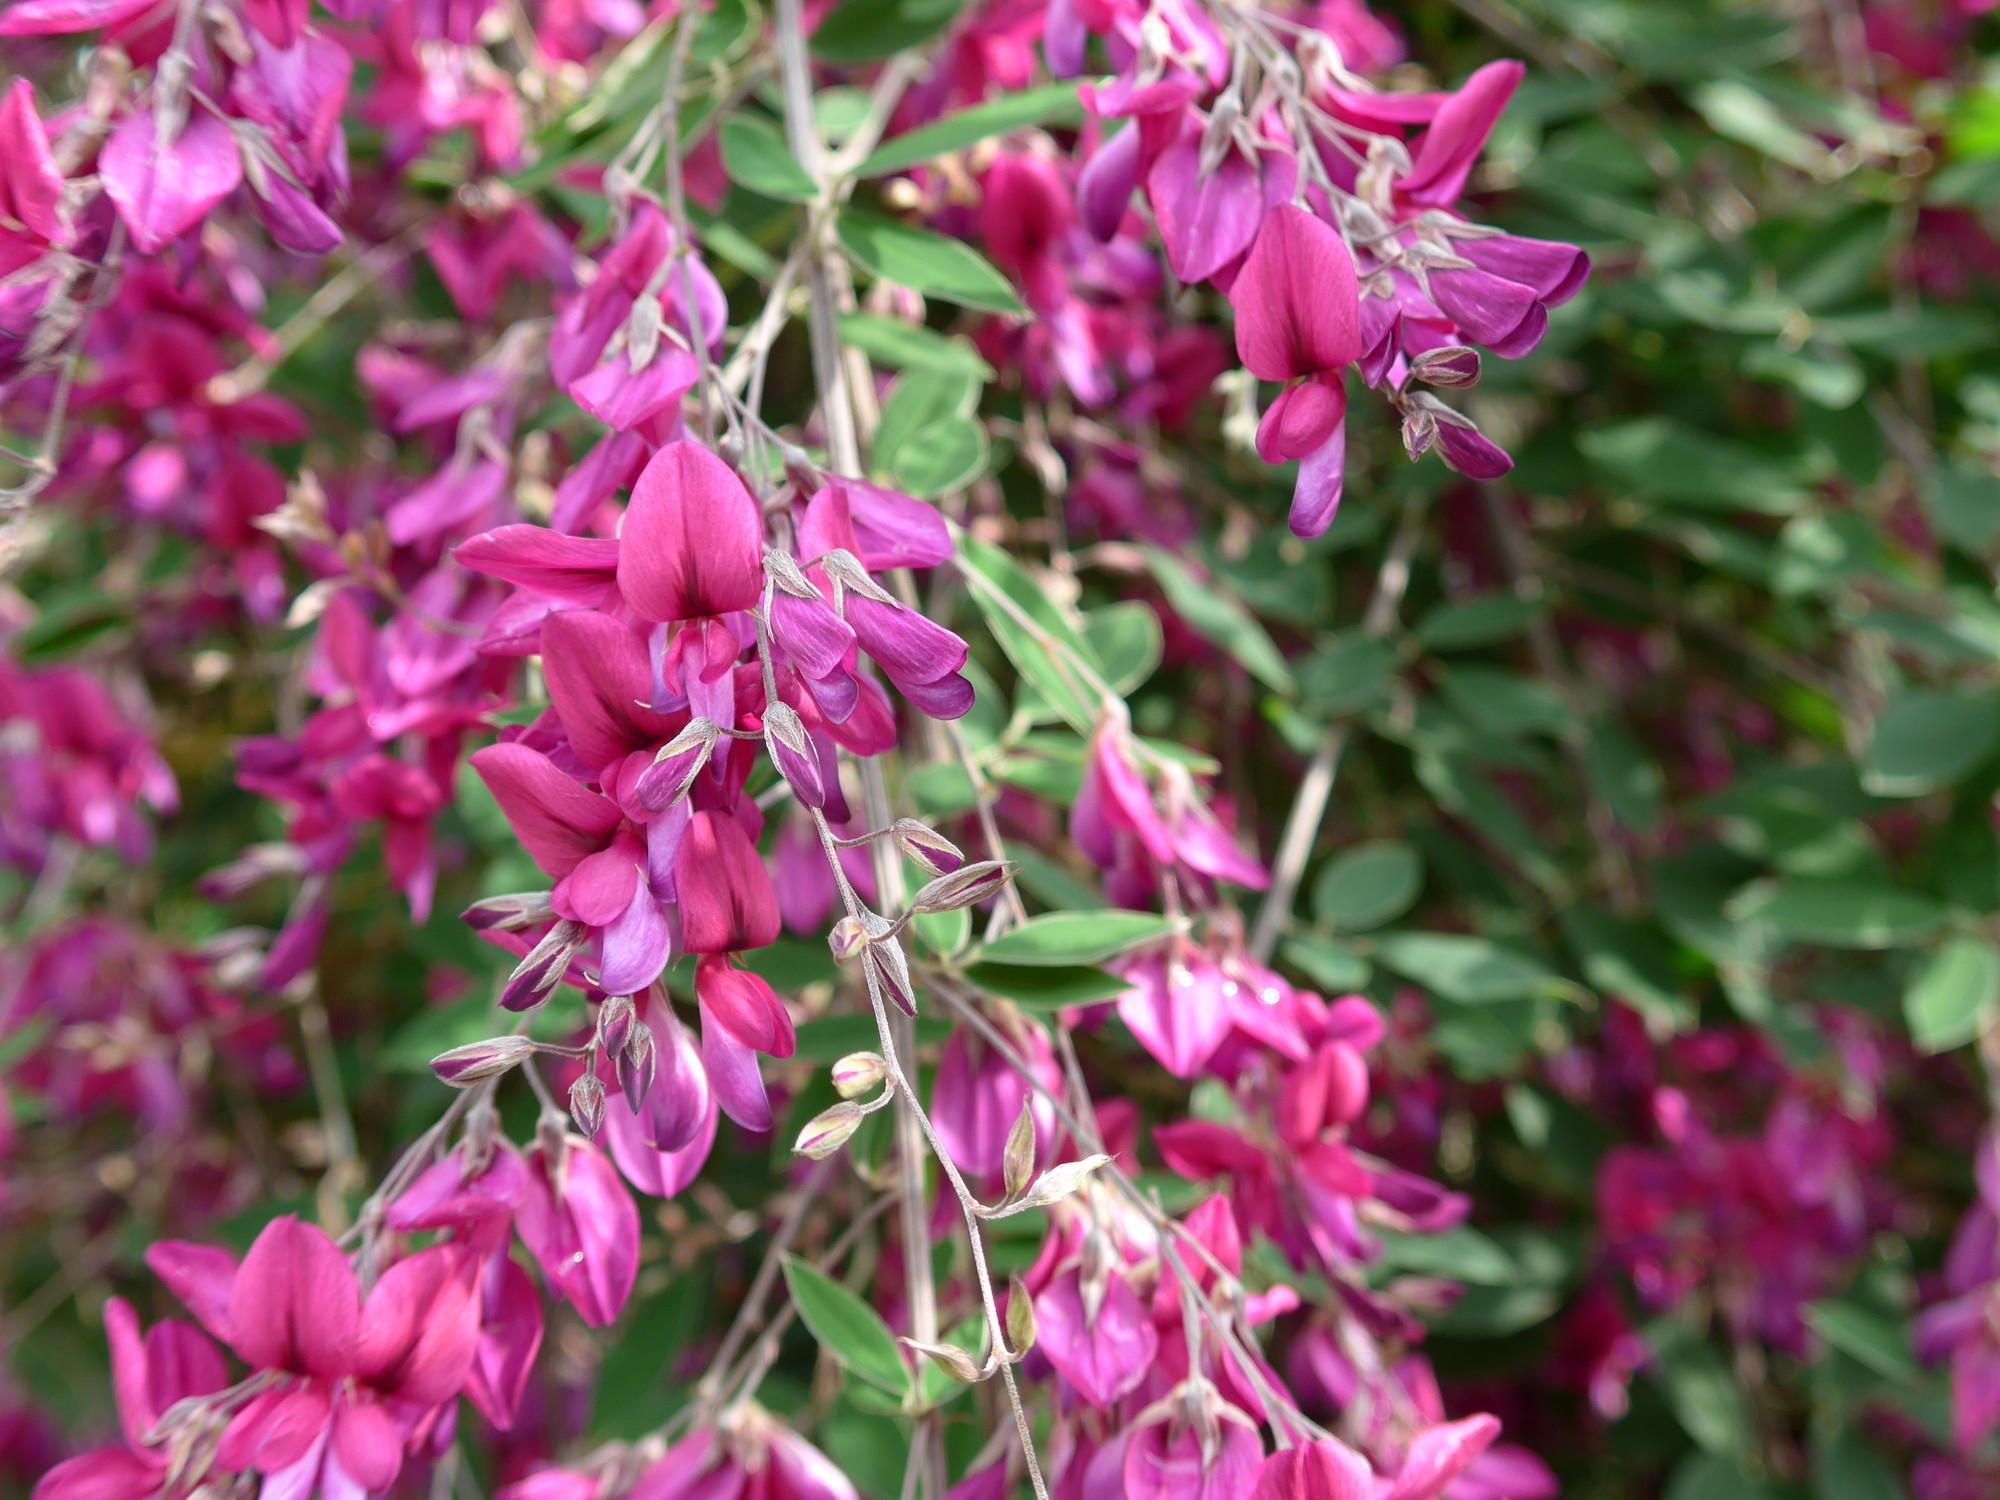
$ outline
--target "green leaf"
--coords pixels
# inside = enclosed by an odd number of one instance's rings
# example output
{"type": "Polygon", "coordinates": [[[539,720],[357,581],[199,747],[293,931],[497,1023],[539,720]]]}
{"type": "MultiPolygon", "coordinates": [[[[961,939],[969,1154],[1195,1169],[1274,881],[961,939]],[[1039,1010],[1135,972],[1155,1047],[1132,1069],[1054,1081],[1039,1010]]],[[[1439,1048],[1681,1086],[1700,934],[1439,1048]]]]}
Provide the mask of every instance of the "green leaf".
{"type": "Polygon", "coordinates": [[[1084,618],[1084,635],[1102,665],[1107,683],[1116,695],[1128,695],[1149,678],[1162,659],[1164,639],[1159,617],[1152,607],[1144,602],[1127,600],[1091,609],[1084,618]]]}
{"type": "Polygon", "coordinates": [[[1410,1234],[1384,1230],[1378,1234],[1385,1266],[1400,1272],[1439,1277],[1471,1285],[1508,1286],[1519,1282],[1521,1271],[1514,1261],[1494,1240],[1466,1225],[1438,1233],[1410,1234]]]}
{"type": "Polygon", "coordinates": [[[1003,550],[969,535],[958,536],[956,555],[990,631],[1024,680],[1061,717],[1086,738],[1094,731],[1103,706],[1099,686],[1104,674],[1090,644],[1040,584],[1003,550]]]}
{"type": "Polygon", "coordinates": [[[130,625],[131,619],[125,608],[94,588],[64,591],[14,637],[11,650],[20,662],[32,665],[58,661],[75,655],[130,625]]]}
{"type": "Polygon", "coordinates": [[[866,179],[917,165],[996,135],[1038,124],[1075,125],[1081,121],[1083,112],[1074,82],[1057,82],[1016,92],[947,116],[885,141],[861,163],[856,175],[866,179]]]}
{"type": "Polygon", "coordinates": [[[794,1307],[821,1347],[845,1368],[891,1394],[901,1396],[910,1389],[910,1374],[897,1342],[882,1319],[859,1297],[794,1255],[783,1257],[783,1270],[794,1307]]]}
{"type": "Polygon", "coordinates": [[[1517,635],[1547,610],[1546,602],[1509,593],[1496,592],[1438,606],[1425,615],[1414,629],[1418,642],[1431,651],[1450,651],[1488,646],[1517,635]]]}
{"type": "Polygon", "coordinates": [[[879,215],[849,209],[840,215],[837,228],[841,244],[855,261],[877,278],[980,310],[1004,314],[1019,314],[1027,311],[1004,276],[975,251],[962,242],[928,230],[911,227],[879,215]]]}
{"type": "Polygon", "coordinates": [[[1827,1343],[1886,1377],[1905,1382],[1916,1380],[1918,1374],[1904,1325],[1858,1302],[1844,1300],[1819,1302],[1804,1309],[1807,1322],[1827,1343]]]}
{"type": "Polygon", "coordinates": [[[1397,670],[1394,647],[1384,641],[1353,630],[1334,635],[1296,667],[1301,706],[1322,722],[1340,716],[1368,712],[1387,701],[1389,686],[1397,670]]]}
{"type": "Polygon", "coordinates": [[[969,414],[976,408],[982,383],[970,369],[963,368],[907,374],[898,379],[884,404],[872,443],[872,456],[879,468],[892,463],[904,447],[922,447],[929,441],[931,430],[940,420],[969,414]]]}
{"type": "Polygon", "coordinates": [[[912,495],[928,498],[946,495],[965,488],[985,473],[990,457],[990,444],[983,424],[967,416],[949,416],[938,421],[919,443],[906,444],[897,454],[888,471],[898,487],[912,495]]]}
{"type": "Polygon", "coordinates": [[[1795,942],[1839,948],[1881,949],[1922,937],[1944,921],[1945,909],[1930,897],[1875,881],[1849,877],[1797,877],[1751,883],[1729,901],[1726,912],[1733,920],[1763,922],[1781,937],[1795,942]]]}
{"type": "Polygon", "coordinates": [[[1775,103],[1754,89],[1748,81],[1731,79],[1701,84],[1689,92],[1689,102],[1718,134],[1739,141],[1782,163],[1817,176],[1837,173],[1831,153],[1816,137],[1788,120],[1775,103]]]}
{"type": "Polygon", "coordinates": [[[1373,943],[1373,955],[1385,967],[1451,1001],[1467,1004],[1526,998],[1578,999],[1578,988],[1535,959],[1483,937],[1454,934],[1399,933],[1382,936],[1373,943]]]}
{"type": "MultiPolygon", "coordinates": [[[[822,1016],[798,1025],[795,1056],[809,1062],[829,1064],[852,1052],[877,1049],[879,1041],[873,1017],[863,1013],[843,1013],[822,1016]]],[[[928,1015],[918,1017],[915,1023],[918,1042],[926,1047],[940,1044],[950,1037],[952,1026],[945,1020],[928,1015]]]]}
{"type": "Polygon", "coordinates": [[[1676,1467],[1665,1493],[1665,1500],[1776,1500],[1776,1492],[1748,1471],[1741,1460],[1730,1456],[1705,1452],[1691,1455],[1676,1467]]]}
{"type": "Polygon", "coordinates": [[[966,0],[841,0],[812,33],[811,50],[825,60],[837,63],[858,63],[885,58],[923,42],[946,28],[963,8],[966,0]]]}
{"type": "Polygon", "coordinates": [[[1940,465],[1924,479],[1922,498],[1932,520],[1947,539],[1960,548],[1976,555],[1985,553],[2000,536],[2000,477],[1970,462],[1953,462],[1940,465]]]}
{"type": "Polygon", "coordinates": [[[1566,940],[1588,982],[1599,992],[1623,1000],[1651,1019],[1677,1032],[1693,1026],[1696,1014],[1695,1003],[1675,974],[1671,947],[1655,928],[1639,921],[1619,917],[1578,905],[1562,913],[1561,921],[1566,940]]]}
{"type": "Polygon", "coordinates": [[[719,139],[724,165],[730,179],[748,190],[780,201],[801,202],[812,200],[816,190],[812,178],[794,158],[779,127],[761,116],[738,112],[721,121],[719,139]]]}
{"type": "Polygon", "coordinates": [[[1422,859],[1412,845],[1384,840],[1351,848],[1333,859],[1320,874],[1313,889],[1313,910],[1318,918],[1338,928],[1357,932],[1381,925],[1403,914],[1413,905],[1422,887],[1422,859]]]}
{"type": "Polygon", "coordinates": [[[1468,821],[1494,847],[1540,885],[1551,886],[1560,882],[1560,873],[1526,820],[1502,791],[1470,765],[1464,755],[1419,755],[1414,763],[1418,780],[1443,807],[1468,821]]]}
{"type": "Polygon", "coordinates": [[[2000,952],[1990,940],[1961,935],[1945,942],[1919,970],[1904,997],[1904,1012],[1912,1037],[1923,1052],[1941,1052],[1974,1040],[2000,1001],[2000,952]]]}
{"type": "Polygon", "coordinates": [[[1059,912],[1036,917],[1006,931],[980,950],[979,958],[997,963],[1045,966],[1091,965],[1161,938],[1173,929],[1168,918],[1151,913],[1117,910],[1087,912],[1059,912]]]}
{"type": "Polygon", "coordinates": [[[1577,443],[1588,458],[1639,496],[1701,509],[1742,509],[1769,515],[1789,515],[1807,497],[1804,488],[1783,470],[1740,443],[1708,435],[1662,417],[1644,417],[1582,433],[1577,443]]]}
{"type": "Polygon", "coordinates": [[[699,1264],[674,1277],[659,1294],[635,1302],[623,1315],[618,1338],[608,1341],[594,1390],[590,1430],[592,1438],[636,1440],[657,1425],[672,1395],[671,1366],[699,1328],[713,1292],[711,1267],[699,1264]]]}
{"type": "Polygon", "coordinates": [[[899,369],[969,372],[982,381],[990,381],[995,373],[967,338],[942,334],[923,325],[907,323],[902,320],[865,313],[840,314],[837,327],[842,341],[862,350],[877,365],[899,369]]]}
{"type": "Polygon", "coordinates": [[[1584,741],[1583,751],[1586,773],[1618,822],[1638,833],[1650,833],[1657,824],[1665,797],[1664,778],[1656,763],[1638,743],[1614,725],[1600,724],[1593,726],[1584,741]]]}
{"type": "Polygon", "coordinates": [[[1369,962],[1351,947],[1332,939],[1306,933],[1286,939],[1280,950],[1283,961],[1307,975],[1313,982],[1335,992],[1348,992],[1357,990],[1367,983],[1371,972],[1369,962]]]}
{"type": "Polygon", "coordinates": [[[1574,718],[1558,694],[1547,684],[1515,673],[1493,668],[1460,666],[1443,674],[1439,689],[1445,701],[1480,730],[1498,737],[1563,734],[1574,718]]]}
{"type": "Polygon", "coordinates": [[[1153,545],[1142,547],[1149,567],[1172,608],[1185,622],[1240,663],[1253,676],[1277,692],[1291,697],[1296,691],[1295,679],[1271,638],[1242,602],[1210,580],[1200,580],[1173,555],[1153,545]]]}
{"type": "Polygon", "coordinates": [[[1659,1349],[1660,1379],[1669,1404],[1684,1429],[1700,1448],[1713,1455],[1736,1455],[1748,1452],[1751,1439],[1743,1396],[1721,1354],[1709,1344],[1685,1333],[1663,1341],[1659,1349]]]}
{"type": "Polygon", "coordinates": [[[1989,693],[1964,693],[1935,689],[1915,689],[1896,696],[1877,717],[1871,742],[1861,761],[1863,786],[1880,796],[1915,796],[1950,787],[1976,769],[2000,742],[2000,699],[1989,693]]]}
{"type": "Polygon", "coordinates": [[[871,451],[876,469],[904,490],[926,498],[962,487],[984,469],[989,447],[983,426],[973,419],[982,383],[974,371],[961,366],[908,373],[900,378],[883,409],[871,451]]]}
{"type": "Polygon", "coordinates": [[[1130,981],[1100,968],[1081,965],[1037,966],[1014,963],[978,962],[964,970],[962,977],[976,988],[1034,1010],[1055,1010],[1070,1006],[1091,1004],[1117,998],[1131,988],[1130,981]]]}
{"type": "Polygon", "coordinates": [[[942,956],[949,956],[963,949],[971,939],[971,914],[969,909],[961,907],[949,911],[921,913],[914,917],[911,924],[917,935],[931,951],[942,956]]]}

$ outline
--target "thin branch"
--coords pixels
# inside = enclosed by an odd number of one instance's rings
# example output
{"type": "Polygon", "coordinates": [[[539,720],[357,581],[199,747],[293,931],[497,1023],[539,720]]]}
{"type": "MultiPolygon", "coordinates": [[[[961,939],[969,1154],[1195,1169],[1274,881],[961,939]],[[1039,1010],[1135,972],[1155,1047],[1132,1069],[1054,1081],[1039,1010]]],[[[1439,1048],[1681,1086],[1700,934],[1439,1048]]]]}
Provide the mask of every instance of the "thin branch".
{"type": "MultiPolygon", "coordinates": [[[[1352,719],[1343,718],[1327,727],[1300,783],[1279,842],[1270,885],[1258,912],[1248,944],[1249,955],[1259,963],[1267,963],[1291,914],[1293,902],[1325,814],[1352,729],[1352,719]]],[[[1413,501],[1405,507],[1388,551],[1383,560],[1362,625],[1364,634],[1375,639],[1389,633],[1409,581],[1411,563],[1422,532],[1423,506],[1413,501]]]]}

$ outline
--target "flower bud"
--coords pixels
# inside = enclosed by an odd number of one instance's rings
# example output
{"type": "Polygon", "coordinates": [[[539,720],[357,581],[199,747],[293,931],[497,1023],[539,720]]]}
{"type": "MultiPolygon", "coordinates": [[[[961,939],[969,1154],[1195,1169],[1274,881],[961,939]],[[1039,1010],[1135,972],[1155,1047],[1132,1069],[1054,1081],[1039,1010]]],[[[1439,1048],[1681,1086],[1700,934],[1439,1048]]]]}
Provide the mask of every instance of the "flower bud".
{"type": "Polygon", "coordinates": [[[836,963],[845,964],[866,948],[869,941],[868,933],[863,923],[857,918],[850,916],[841,918],[831,929],[828,936],[829,947],[836,963]]]}
{"type": "Polygon", "coordinates": [[[808,738],[802,721],[791,707],[781,702],[771,702],[764,711],[765,743],[771,758],[801,804],[812,809],[823,808],[827,799],[818,757],[808,738]]]}
{"type": "Polygon", "coordinates": [[[1025,1196],[1033,1181],[1036,1158],[1037,1140],[1032,1108],[1032,1095],[1024,1097],[1020,1111],[1008,1134],[1003,1153],[1003,1167],[1006,1196],[1009,1201],[1025,1196]]]}
{"type": "Polygon", "coordinates": [[[914,819],[898,819],[889,831],[901,849],[924,868],[934,875],[945,876],[959,870],[965,863],[963,854],[948,840],[926,825],[914,819]]]}
{"type": "Polygon", "coordinates": [[[594,1138],[603,1125],[605,1116],[605,1090],[595,1073],[584,1073],[572,1085],[568,1094],[569,1112],[579,1132],[587,1138],[594,1138]]]}
{"type": "Polygon", "coordinates": [[[856,1052],[840,1058],[832,1067],[831,1079],[836,1090],[843,1099],[852,1100],[873,1092],[885,1082],[888,1076],[886,1063],[878,1054],[871,1052],[856,1052]]]}
{"type": "Polygon", "coordinates": [[[451,1049],[432,1059],[430,1066],[440,1080],[454,1087],[465,1087],[502,1075],[517,1066],[537,1049],[537,1045],[530,1037],[510,1035],[492,1038],[451,1049]]]}
{"type": "Polygon", "coordinates": [[[1012,877],[1015,867],[1010,862],[980,861],[942,876],[921,888],[911,900],[911,909],[918,913],[946,912],[979,904],[997,894],[1012,877]]]}
{"type": "Polygon", "coordinates": [[[720,734],[720,728],[707,718],[698,717],[658,751],[652,765],[642,772],[634,784],[632,796],[650,812],[661,812],[684,797],[709,759],[720,734]]]}
{"type": "Polygon", "coordinates": [[[1451,346],[1424,351],[1411,360],[1411,374],[1416,379],[1440,388],[1463,389],[1478,384],[1481,372],[1480,356],[1475,349],[1465,346],[1451,346]]]}
{"type": "Polygon", "coordinates": [[[905,1014],[914,1017],[917,1013],[914,989],[906,957],[898,940],[885,926],[881,935],[871,935],[863,954],[864,968],[873,984],[879,986],[885,997],[905,1014]]]}
{"type": "Polygon", "coordinates": [[[656,1065],[656,1042],[652,1029],[642,1021],[635,1021],[628,1041],[616,1058],[616,1070],[621,1089],[629,1103],[635,1104],[645,1098],[653,1083],[656,1065]]]}
{"type": "Polygon", "coordinates": [[[531,1009],[545,1002],[561,981],[572,958],[587,938],[587,928],[580,922],[564,919],[557,922],[513,970],[503,990],[500,1003],[504,1009],[517,1012],[531,1009]]]}
{"type": "Polygon", "coordinates": [[[1008,1300],[1004,1316],[1007,1337],[1012,1351],[1015,1355],[1025,1354],[1036,1342],[1037,1326],[1033,1301],[1019,1275],[1010,1276],[1008,1300]]]}
{"type": "Polygon", "coordinates": [[[529,892],[491,897],[475,903],[462,912],[462,919],[475,931],[520,932],[554,918],[548,892],[529,892]]]}
{"type": "Polygon", "coordinates": [[[1437,437],[1437,420],[1432,412],[1422,409],[1414,409],[1406,412],[1401,429],[1402,440],[1408,456],[1412,461],[1417,460],[1433,446],[1437,437]]]}
{"type": "Polygon", "coordinates": [[[966,1351],[949,1343],[926,1343],[904,1337],[901,1342],[909,1348],[927,1357],[953,1379],[965,1384],[978,1383],[985,1375],[978,1362],[966,1351]]]}
{"type": "Polygon", "coordinates": [[[597,1023],[597,1037],[599,1045],[606,1055],[613,1055],[623,1050],[629,1041],[636,1016],[636,1011],[631,996],[613,996],[606,999],[599,1009],[597,1023]]]}
{"type": "Polygon", "coordinates": [[[832,1106],[809,1122],[801,1131],[794,1145],[794,1151],[811,1159],[819,1160],[830,1156],[848,1141],[859,1127],[864,1117],[860,1107],[846,1100],[832,1106]]]}

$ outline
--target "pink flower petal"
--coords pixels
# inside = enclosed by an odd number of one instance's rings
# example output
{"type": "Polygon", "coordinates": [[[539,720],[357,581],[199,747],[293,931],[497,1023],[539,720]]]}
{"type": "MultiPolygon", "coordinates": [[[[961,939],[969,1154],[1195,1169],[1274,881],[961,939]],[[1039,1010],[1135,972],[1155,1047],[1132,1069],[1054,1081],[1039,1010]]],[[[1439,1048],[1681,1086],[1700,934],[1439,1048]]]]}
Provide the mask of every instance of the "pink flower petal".
{"type": "Polygon", "coordinates": [[[211,113],[199,110],[189,118],[178,137],[161,145],[152,113],[134,112],[121,121],[99,154],[99,169],[107,192],[139,251],[151,255],[189,230],[243,181],[242,159],[228,124],[211,113]]]}
{"type": "Polygon", "coordinates": [[[617,582],[624,597],[643,617],[655,621],[686,620],[754,607],[762,586],[762,526],[756,503],[733,470],[698,444],[683,441],[670,444],[653,457],[637,481],[621,535],[617,582]]]}
{"type": "Polygon", "coordinates": [[[1287,381],[1337,368],[1357,359],[1362,351],[1356,272],[1345,243],[1331,225],[1288,203],[1269,214],[1229,295],[1236,311],[1236,345],[1242,364],[1262,380],[1287,381]]]}

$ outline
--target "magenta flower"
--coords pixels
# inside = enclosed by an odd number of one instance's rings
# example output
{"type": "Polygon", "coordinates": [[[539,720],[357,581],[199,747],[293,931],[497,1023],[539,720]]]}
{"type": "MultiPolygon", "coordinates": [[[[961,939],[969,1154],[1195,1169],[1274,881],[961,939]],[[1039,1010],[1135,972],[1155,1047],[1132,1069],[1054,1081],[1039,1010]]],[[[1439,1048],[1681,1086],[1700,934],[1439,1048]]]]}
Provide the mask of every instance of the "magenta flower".
{"type": "Polygon", "coordinates": [[[192,229],[243,181],[243,159],[226,120],[204,108],[196,108],[176,132],[151,111],[138,110],[128,114],[114,130],[99,155],[99,170],[107,192],[139,251],[154,253],[192,229]]]}
{"type": "Polygon", "coordinates": [[[601,983],[609,993],[633,994],[657,978],[672,953],[672,933],[654,888],[646,839],[610,799],[571,780],[546,756],[519,744],[498,744],[476,751],[469,761],[494,796],[522,844],[540,868],[556,882],[550,901],[558,916],[581,924],[597,935],[602,956],[601,983]]]}
{"type": "Polygon", "coordinates": [[[1185,767],[1156,756],[1145,763],[1121,715],[1105,714],[1089,742],[1083,782],[1070,811],[1069,832],[1080,848],[1107,874],[1107,886],[1114,899],[1133,906],[1150,906],[1164,870],[1205,889],[1205,881],[1218,880],[1261,890],[1268,882],[1267,871],[1237,845],[1202,799],[1185,767]],[[1148,772],[1160,782],[1157,796],[1148,772]]]}
{"type": "MultiPolygon", "coordinates": [[[[1002,1181],[1006,1142],[1025,1102],[1030,1107],[1039,1148],[1037,1166],[1052,1165],[1059,1130],[1053,1106],[1001,1053],[964,1028],[947,1039],[937,1064],[932,1097],[932,1118],[941,1141],[960,1170],[976,1180],[990,1185],[1002,1181]]],[[[1010,1039],[1043,1087],[1060,1098],[1064,1084],[1047,1035],[1040,1026],[1024,1020],[1011,1028],[1010,1039]]]]}
{"type": "Polygon", "coordinates": [[[311,1494],[321,1488],[376,1492],[392,1485],[405,1459],[465,1387],[476,1355],[480,1315],[472,1262],[454,1246],[421,1250],[390,1267],[364,1299],[348,1259],[321,1230],[287,1215],[267,1225],[239,1266],[225,1252],[171,1242],[154,1247],[147,1260],[208,1328],[270,1382],[232,1417],[220,1440],[217,1461],[227,1472],[259,1471],[281,1493],[311,1494]]]}
{"type": "Polygon", "coordinates": [[[756,503],[734,471],[696,443],[681,441],[667,445],[655,455],[637,480],[621,536],[617,577],[623,598],[645,619],[661,622],[688,621],[756,607],[763,586],[762,527],[756,503]]]}
{"type": "Polygon", "coordinates": [[[630,1295],[637,1274],[639,1225],[637,1210],[610,1162],[586,1141],[568,1136],[556,1147],[537,1146],[528,1156],[528,1182],[514,1221],[522,1241],[539,1264],[552,1289],[571,1303],[585,1322],[598,1327],[614,1322],[630,1295]]]}
{"type": "Polygon", "coordinates": [[[688,347],[660,335],[663,326],[672,326],[690,343],[697,333],[712,349],[719,348],[728,317],[723,292],[698,256],[677,252],[674,230],[657,204],[640,201],[628,229],[605,255],[585,288],[562,302],[549,344],[551,373],[579,405],[620,434],[646,423],[664,423],[699,377],[699,363],[688,347]],[[694,291],[691,304],[684,294],[688,286],[694,291]]]}
{"type": "Polygon", "coordinates": [[[123,1444],[86,1453],[56,1465],[35,1485],[33,1500],[135,1500],[164,1493],[174,1467],[174,1456],[157,1429],[161,1419],[177,1402],[221,1390],[228,1382],[223,1358],[194,1326],[173,1320],[162,1321],[142,1335],[137,1314],[127,1302],[115,1297],[106,1303],[105,1318],[123,1444]]]}
{"type": "Polygon", "coordinates": [[[1249,1500],[1264,1454],[1256,1423],[1236,1407],[1193,1385],[1180,1387],[1142,1413],[1124,1436],[1121,1470],[1123,1493],[1130,1500],[1249,1500]]]}
{"type": "Polygon", "coordinates": [[[1078,1265],[1058,1275],[1034,1297],[1038,1349],[1087,1403],[1108,1410],[1146,1378],[1158,1350],[1158,1337],[1144,1304],[1121,1272],[1106,1265],[1092,1272],[1078,1265]]]}
{"type": "Polygon", "coordinates": [[[1271,1455],[1261,1466],[1249,1500],[1377,1500],[1381,1489],[1370,1465],[1362,1455],[1335,1439],[1321,1439],[1271,1455]]]}
{"type": "Polygon", "coordinates": [[[1353,259],[1339,233],[1311,213],[1286,203],[1269,214],[1232,289],[1238,355],[1252,374],[1287,387],[1266,411],[1258,429],[1258,450],[1267,462],[1304,459],[1290,517],[1293,532],[1304,537],[1318,536],[1330,522],[1340,498],[1346,403],[1343,370],[1363,353],[1357,280],[1353,259]]]}
{"type": "Polygon", "coordinates": [[[47,133],[35,108],[33,88],[27,77],[16,77],[0,102],[0,227],[0,261],[0,274],[11,272],[39,257],[47,248],[66,248],[75,242],[76,232],[64,205],[65,181],[50,149],[47,133]]]}

